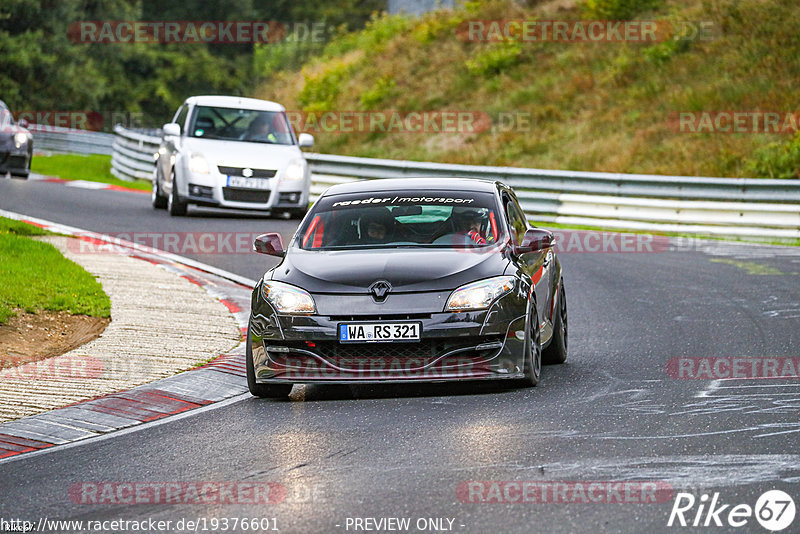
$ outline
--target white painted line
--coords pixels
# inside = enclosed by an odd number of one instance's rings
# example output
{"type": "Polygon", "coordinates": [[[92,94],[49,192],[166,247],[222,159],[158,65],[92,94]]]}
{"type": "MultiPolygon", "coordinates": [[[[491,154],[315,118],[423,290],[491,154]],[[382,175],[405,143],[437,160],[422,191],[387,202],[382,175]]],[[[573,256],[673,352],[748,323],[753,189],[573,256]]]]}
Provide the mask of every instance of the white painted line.
{"type": "Polygon", "coordinates": [[[96,190],[107,189],[109,185],[104,183],[98,182],[86,181],[82,180],[75,180],[71,181],[67,181],[64,185],[68,187],[72,187],[88,189],[96,190]]]}

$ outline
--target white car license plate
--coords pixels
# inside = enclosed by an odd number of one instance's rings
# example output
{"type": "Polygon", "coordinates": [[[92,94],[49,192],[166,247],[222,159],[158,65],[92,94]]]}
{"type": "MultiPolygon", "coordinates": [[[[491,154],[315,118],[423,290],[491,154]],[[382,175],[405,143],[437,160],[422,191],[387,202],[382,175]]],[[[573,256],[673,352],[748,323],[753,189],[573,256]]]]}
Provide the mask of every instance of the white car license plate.
{"type": "Polygon", "coordinates": [[[339,324],[339,341],[343,343],[362,342],[381,342],[404,341],[419,341],[421,333],[421,323],[416,322],[414,323],[347,323],[339,324]]]}
{"type": "Polygon", "coordinates": [[[270,189],[269,179],[265,178],[250,178],[227,175],[228,180],[227,185],[231,187],[235,187],[253,189],[266,190],[270,189]]]}

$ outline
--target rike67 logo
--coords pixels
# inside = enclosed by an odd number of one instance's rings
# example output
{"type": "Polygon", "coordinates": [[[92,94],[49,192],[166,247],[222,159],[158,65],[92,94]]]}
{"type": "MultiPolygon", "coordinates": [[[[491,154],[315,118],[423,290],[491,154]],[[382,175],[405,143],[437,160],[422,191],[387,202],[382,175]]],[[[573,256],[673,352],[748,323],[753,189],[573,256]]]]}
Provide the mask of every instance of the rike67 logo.
{"type": "Polygon", "coordinates": [[[753,508],[748,504],[733,505],[720,501],[720,494],[716,492],[711,497],[704,493],[698,500],[693,494],[681,492],[676,495],[675,501],[666,526],[717,527],[737,528],[747,525],[754,517],[763,528],[773,532],[784,530],[793,523],[796,512],[796,506],[791,496],[780,490],[771,490],[762,494],[757,500],[753,508]]]}

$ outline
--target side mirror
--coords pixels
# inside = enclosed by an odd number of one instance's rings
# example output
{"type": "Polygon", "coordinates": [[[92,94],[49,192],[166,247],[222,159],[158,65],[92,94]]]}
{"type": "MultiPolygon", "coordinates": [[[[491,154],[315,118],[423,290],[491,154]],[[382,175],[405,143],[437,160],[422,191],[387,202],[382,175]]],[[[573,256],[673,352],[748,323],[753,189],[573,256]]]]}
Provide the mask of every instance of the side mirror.
{"type": "Polygon", "coordinates": [[[285,256],[285,251],[282,236],[278,233],[266,233],[256,237],[253,244],[253,249],[255,252],[279,257],[285,256]]]}
{"type": "Polygon", "coordinates": [[[165,137],[172,136],[180,136],[181,132],[179,124],[175,123],[168,123],[163,126],[162,130],[165,137]]]}
{"type": "Polygon", "coordinates": [[[23,128],[25,128],[27,129],[30,124],[28,120],[26,118],[22,118],[18,121],[18,125],[23,128]]]}
{"type": "Polygon", "coordinates": [[[310,148],[314,146],[314,138],[312,135],[305,133],[300,133],[298,139],[298,143],[299,147],[306,147],[310,148]]]}
{"type": "Polygon", "coordinates": [[[523,237],[522,242],[516,247],[516,251],[518,254],[530,252],[535,252],[545,250],[551,248],[555,243],[553,232],[539,228],[533,228],[527,230],[523,237]]]}

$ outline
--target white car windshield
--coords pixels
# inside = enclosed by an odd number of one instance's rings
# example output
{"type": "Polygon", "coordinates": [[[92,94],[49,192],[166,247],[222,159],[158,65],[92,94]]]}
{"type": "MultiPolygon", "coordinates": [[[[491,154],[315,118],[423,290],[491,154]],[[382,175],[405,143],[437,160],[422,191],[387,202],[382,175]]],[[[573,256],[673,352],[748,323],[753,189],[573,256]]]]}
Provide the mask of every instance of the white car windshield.
{"type": "Polygon", "coordinates": [[[191,137],[224,140],[286,145],[295,145],[295,139],[285,112],[261,111],[257,110],[202,106],[197,106],[195,110],[188,133],[191,137]]]}

